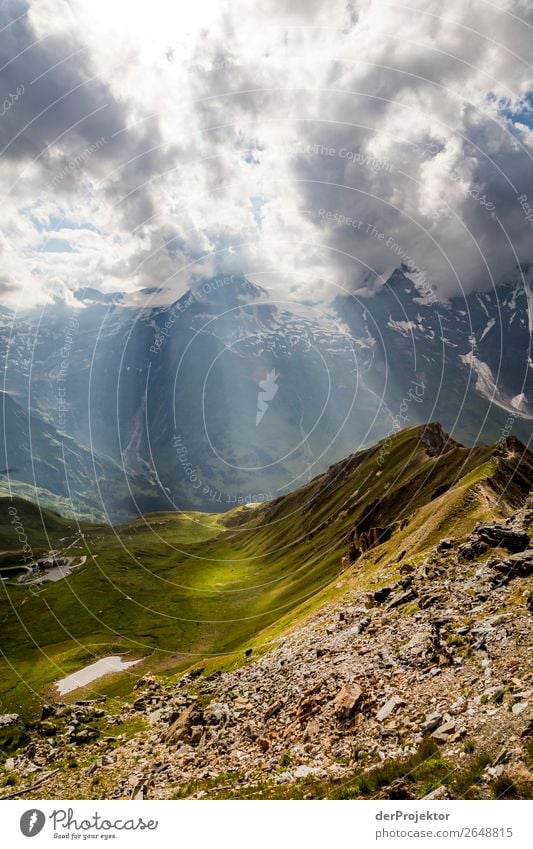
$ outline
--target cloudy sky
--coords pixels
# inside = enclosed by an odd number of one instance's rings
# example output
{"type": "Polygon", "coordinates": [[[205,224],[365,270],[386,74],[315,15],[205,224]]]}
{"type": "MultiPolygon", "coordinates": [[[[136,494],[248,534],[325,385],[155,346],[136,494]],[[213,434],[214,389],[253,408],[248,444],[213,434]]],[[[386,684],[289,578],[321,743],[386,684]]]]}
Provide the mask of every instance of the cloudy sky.
{"type": "Polygon", "coordinates": [[[81,286],[128,293],[139,302],[154,297],[173,300],[198,279],[238,271],[287,294],[319,300],[343,289],[371,295],[403,260],[423,291],[432,287],[440,298],[514,279],[530,284],[529,262],[533,259],[533,93],[531,57],[533,6],[528,0],[408,0],[402,3],[379,0],[204,0],[3,0],[0,6],[0,191],[3,197],[0,224],[0,300],[11,307],[70,299],[81,286]],[[156,296],[143,294],[146,288],[163,290],[156,296]]]}

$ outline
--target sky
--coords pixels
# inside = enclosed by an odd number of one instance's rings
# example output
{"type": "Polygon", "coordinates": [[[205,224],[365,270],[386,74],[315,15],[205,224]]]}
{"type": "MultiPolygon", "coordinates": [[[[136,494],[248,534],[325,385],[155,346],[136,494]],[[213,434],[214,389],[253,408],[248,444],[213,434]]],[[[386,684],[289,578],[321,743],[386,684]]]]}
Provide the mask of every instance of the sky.
{"type": "Polygon", "coordinates": [[[128,293],[130,303],[170,302],[203,278],[239,272],[290,297],[325,302],[342,290],[370,298],[401,263],[423,293],[442,299],[510,281],[531,285],[533,252],[533,85],[530,48],[533,34],[533,4],[524,0],[471,0],[385,2],[381,0],[193,0],[3,0],[0,5],[0,302],[13,308],[73,301],[75,291],[84,287],[128,293]]]}

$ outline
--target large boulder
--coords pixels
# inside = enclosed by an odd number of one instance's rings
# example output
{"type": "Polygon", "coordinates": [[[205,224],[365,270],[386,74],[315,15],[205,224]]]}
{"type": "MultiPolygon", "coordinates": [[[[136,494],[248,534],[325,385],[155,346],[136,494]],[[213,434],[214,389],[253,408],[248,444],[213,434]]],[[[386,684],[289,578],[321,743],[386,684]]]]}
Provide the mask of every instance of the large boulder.
{"type": "Polygon", "coordinates": [[[69,738],[73,742],[79,745],[89,743],[95,740],[99,737],[99,731],[96,727],[90,726],[86,726],[79,729],[75,729],[70,733],[69,738]]]}
{"type": "Polygon", "coordinates": [[[455,733],[456,727],[456,723],[453,719],[439,726],[431,735],[432,739],[439,743],[444,743],[448,742],[450,736],[455,733]]]}
{"type": "Polygon", "coordinates": [[[334,711],[337,718],[346,720],[351,718],[359,706],[363,696],[363,692],[359,685],[353,683],[344,685],[337,695],[334,700],[334,711]]]}
{"type": "Polygon", "coordinates": [[[231,720],[231,712],[228,704],[220,702],[211,702],[204,710],[204,718],[207,725],[225,725],[231,720]]]}
{"type": "Polygon", "coordinates": [[[424,722],[421,724],[420,729],[421,733],[425,735],[431,733],[437,729],[442,723],[443,718],[441,713],[437,712],[432,712],[434,713],[427,714],[424,722]]]}

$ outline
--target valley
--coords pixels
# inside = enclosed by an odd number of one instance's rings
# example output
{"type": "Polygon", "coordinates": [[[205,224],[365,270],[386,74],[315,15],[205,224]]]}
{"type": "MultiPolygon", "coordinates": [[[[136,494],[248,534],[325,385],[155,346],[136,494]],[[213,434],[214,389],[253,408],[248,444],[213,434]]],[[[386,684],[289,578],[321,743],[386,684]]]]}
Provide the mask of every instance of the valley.
{"type": "MultiPolygon", "coordinates": [[[[519,441],[509,437],[494,446],[462,447],[436,424],[402,430],[390,439],[346,458],[293,493],[268,503],[237,507],[225,514],[154,513],[118,527],[78,524],[49,512],[40,514],[28,502],[14,501],[32,549],[42,555],[50,544],[59,550],[58,538],[88,560],[62,580],[32,588],[11,579],[2,583],[2,712],[19,716],[14,725],[51,767],[61,751],[82,754],[83,773],[72,772],[78,785],[94,760],[109,757],[122,776],[129,774],[144,751],[156,751],[168,765],[169,775],[149,779],[158,799],[169,793],[207,791],[218,782],[197,783],[212,761],[221,774],[234,770],[233,748],[271,753],[253,757],[242,788],[269,785],[255,794],[299,793],[299,777],[316,786],[331,783],[336,773],[306,757],[305,728],[317,716],[315,734],[324,735],[321,723],[340,710],[340,725],[334,735],[344,777],[357,765],[370,770],[380,750],[386,760],[413,757],[425,738],[390,730],[391,745],[379,742],[378,727],[364,719],[395,695],[414,687],[416,713],[440,714],[442,726],[453,721],[449,710],[436,710],[446,694],[483,693],[495,682],[521,679],[521,684],[501,684],[505,693],[523,692],[522,702],[528,705],[528,682],[522,679],[520,655],[530,626],[531,570],[529,539],[533,518],[527,497],[533,473],[533,458],[519,441]],[[94,680],[60,698],[56,682],[106,657],[116,657],[135,665],[94,680]],[[506,635],[488,669],[473,644],[503,623],[506,635]],[[222,701],[233,718],[210,732],[209,711],[222,701]],[[293,750],[286,729],[301,712],[303,741],[293,750]],[[362,732],[369,746],[361,763],[350,755],[362,732]],[[123,730],[124,748],[105,742],[115,724],[123,730]],[[174,743],[164,730],[183,714],[174,743]],[[288,776],[277,782],[279,758],[286,759],[288,776]],[[68,728],[59,717],[80,714],[68,728]],[[310,708],[299,707],[293,699],[308,699],[310,708]],[[258,732],[246,732],[246,715],[258,732]],[[504,577],[511,561],[516,572],[504,577]],[[490,530],[475,533],[480,522],[490,530]],[[228,706],[231,691],[238,703],[228,706]],[[50,742],[41,737],[49,726],[50,742]]],[[[472,720],[427,745],[458,741],[483,730],[472,720]]],[[[528,716],[512,707],[521,699],[501,697],[516,722],[497,726],[505,737],[528,716]]],[[[109,769],[94,790],[84,781],[82,793],[110,792],[117,770],[109,769]]],[[[5,762],[21,783],[28,756],[15,753],[5,762]]],[[[11,535],[4,502],[0,540],[6,549],[11,535]]],[[[389,709],[394,725],[398,704],[389,709]]]]}

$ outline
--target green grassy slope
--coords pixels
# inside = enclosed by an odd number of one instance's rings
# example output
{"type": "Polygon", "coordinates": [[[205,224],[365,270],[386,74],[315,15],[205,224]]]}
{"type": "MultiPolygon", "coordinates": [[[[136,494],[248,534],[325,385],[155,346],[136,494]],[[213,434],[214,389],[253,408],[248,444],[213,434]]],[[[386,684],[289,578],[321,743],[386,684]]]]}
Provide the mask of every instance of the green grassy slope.
{"type": "MultiPolygon", "coordinates": [[[[10,581],[1,585],[0,630],[4,660],[0,661],[2,710],[33,711],[52,682],[99,656],[119,653],[146,659],[130,673],[95,685],[95,689],[118,695],[126,694],[136,677],[149,669],[174,673],[204,658],[241,652],[257,634],[273,636],[334,588],[355,522],[364,521],[366,527],[392,526],[393,532],[389,541],[369,551],[355,567],[362,580],[376,568],[393,562],[403,549],[415,557],[448,533],[465,534],[478,518],[508,514],[519,500],[526,484],[517,470],[521,450],[515,440],[500,447],[456,448],[441,456],[430,456],[421,440],[422,428],[413,428],[395,435],[384,456],[380,445],[348,458],[294,493],[253,509],[239,508],[226,515],[153,513],[121,527],[87,525],[77,528],[72,521],[48,512],[42,515],[51,544],[60,548],[70,544],[68,554],[88,558],[68,579],[36,589],[10,581]]],[[[33,547],[47,546],[40,515],[34,506],[20,501],[16,506],[33,547]]],[[[0,503],[0,538],[4,552],[16,549],[5,502],[0,503]]],[[[531,455],[521,465],[531,473],[531,455]]]]}

